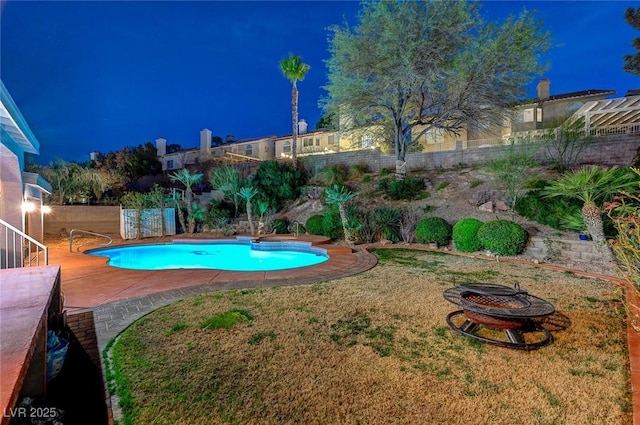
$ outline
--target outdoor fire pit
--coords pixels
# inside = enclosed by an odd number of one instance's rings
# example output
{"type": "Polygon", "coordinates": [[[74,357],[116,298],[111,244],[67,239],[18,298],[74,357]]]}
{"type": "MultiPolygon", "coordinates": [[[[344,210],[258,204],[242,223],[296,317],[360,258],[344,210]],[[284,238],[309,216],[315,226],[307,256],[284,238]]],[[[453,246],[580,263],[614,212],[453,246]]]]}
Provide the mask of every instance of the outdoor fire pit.
{"type": "Polygon", "coordinates": [[[516,284],[513,288],[502,285],[482,283],[471,283],[458,286],[445,290],[443,294],[444,298],[462,308],[449,314],[446,319],[449,326],[458,333],[485,342],[509,348],[529,350],[538,348],[552,341],[552,337],[549,331],[543,327],[540,319],[555,313],[555,307],[547,301],[529,294],[516,284]]]}

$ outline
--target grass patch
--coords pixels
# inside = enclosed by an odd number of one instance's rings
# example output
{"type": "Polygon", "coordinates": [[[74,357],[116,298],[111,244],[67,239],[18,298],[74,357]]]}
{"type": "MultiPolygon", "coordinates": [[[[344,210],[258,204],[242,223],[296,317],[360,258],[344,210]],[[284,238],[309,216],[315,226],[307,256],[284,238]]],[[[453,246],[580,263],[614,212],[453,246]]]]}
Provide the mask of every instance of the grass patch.
{"type": "Polygon", "coordinates": [[[380,261],[374,269],[357,275],[317,285],[306,285],[248,292],[219,291],[220,297],[201,296],[196,307],[193,298],[158,309],[127,328],[113,346],[113,372],[106,372],[121,399],[127,416],[123,423],[140,425],[252,423],[362,423],[373,424],[418,423],[469,423],[473,411],[472,423],[568,423],[579,425],[597,423],[631,424],[624,318],[613,313],[601,296],[614,290],[611,284],[556,272],[424,251],[375,249],[380,261]],[[551,301],[572,325],[568,330],[553,329],[554,343],[537,351],[523,352],[489,345],[456,334],[446,325],[445,316],[458,308],[441,297],[454,275],[458,282],[479,280],[509,285],[518,280],[522,289],[551,301]],[[211,333],[218,324],[229,331],[211,333]],[[457,408],[448,408],[454,396],[457,408]]]}
{"type": "Polygon", "coordinates": [[[449,186],[450,183],[447,181],[443,181],[437,186],[435,190],[437,192],[444,189],[449,186]]]}
{"type": "Polygon", "coordinates": [[[200,324],[201,329],[215,330],[216,329],[228,329],[238,323],[251,321],[253,318],[252,314],[243,309],[233,309],[228,311],[214,315],[203,320],[200,324]]]}

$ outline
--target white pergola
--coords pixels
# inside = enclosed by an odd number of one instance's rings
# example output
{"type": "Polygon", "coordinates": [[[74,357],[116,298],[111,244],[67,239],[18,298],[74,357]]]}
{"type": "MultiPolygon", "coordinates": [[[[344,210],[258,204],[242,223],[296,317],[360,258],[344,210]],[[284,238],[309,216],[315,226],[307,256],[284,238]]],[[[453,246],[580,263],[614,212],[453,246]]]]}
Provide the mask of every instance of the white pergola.
{"type": "Polygon", "coordinates": [[[583,118],[585,127],[585,133],[598,135],[605,134],[626,133],[631,132],[635,133],[640,131],[640,96],[631,96],[627,97],[588,102],[573,114],[570,121],[575,121],[583,118]],[[602,132],[597,129],[606,130],[602,132]]]}

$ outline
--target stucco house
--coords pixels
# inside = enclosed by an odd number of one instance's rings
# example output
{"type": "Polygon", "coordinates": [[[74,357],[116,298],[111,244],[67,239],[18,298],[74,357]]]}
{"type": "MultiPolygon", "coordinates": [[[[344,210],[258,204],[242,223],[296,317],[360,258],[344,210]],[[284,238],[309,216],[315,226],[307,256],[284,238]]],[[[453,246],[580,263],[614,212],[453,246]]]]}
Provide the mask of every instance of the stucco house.
{"type": "Polygon", "coordinates": [[[0,81],[0,244],[2,251],[2,257],[0,261],[0,268],[17,267],[22,264],[14,264],[14,245],[7,246],[5,236],[15,229],[41,242],[43,238],[43,215],[46,210],[43,204],[43,199],[45,194],[51,193],[51,186],[38,174],[25,172],[25,154],[39,154],[40,144],[26,122],[3,82],[0,81]]]}

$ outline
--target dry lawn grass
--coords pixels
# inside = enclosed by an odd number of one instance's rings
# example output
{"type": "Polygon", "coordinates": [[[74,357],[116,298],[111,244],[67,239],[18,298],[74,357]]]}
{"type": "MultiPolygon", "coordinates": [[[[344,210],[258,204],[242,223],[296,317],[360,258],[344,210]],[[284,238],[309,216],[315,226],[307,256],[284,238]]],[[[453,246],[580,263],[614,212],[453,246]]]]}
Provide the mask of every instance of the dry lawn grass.
{"type": "Polygon", "coordinates": [[[224,423],[283,424],[630,424],[631,408],[624,320],[611,305],[615,288],[610,283],[524,266],[419,251],[379,250],[384,258],[378,266],[363,274],[326,283],[305,286],[213,293],[184,300],[152,313],[129,328],[114,346],[114,361],[132,397],[131,417],[136,424],[220,424],[224,423]],[[522,288],[553,303],[558,311],[570,320],[569,329],[553,331],[555,342],[537,351],[526,352],[486,345],[454,333],[446,326],[445,315],[458,308],[444,300],[441,292],[455,284],[480,281],[508,284],[519,283],[522,288]],[[245,309],[254,319],[241,322],[227,329],[200,329],[203,320],[233,309],[245,309]]]}

